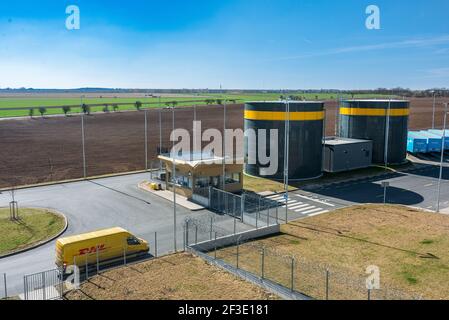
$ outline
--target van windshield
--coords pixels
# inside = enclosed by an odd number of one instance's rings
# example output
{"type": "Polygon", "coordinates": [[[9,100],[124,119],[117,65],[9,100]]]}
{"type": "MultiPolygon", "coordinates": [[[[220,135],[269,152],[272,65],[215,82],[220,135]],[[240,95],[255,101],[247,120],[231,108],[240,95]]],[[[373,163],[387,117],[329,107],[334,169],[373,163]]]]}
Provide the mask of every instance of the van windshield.
{"type": "Polygon", "coordinates": [[[127,240],[128,245],[139,245],[141,244],[139,240],[135,237],[129,237],[127,240]]]}

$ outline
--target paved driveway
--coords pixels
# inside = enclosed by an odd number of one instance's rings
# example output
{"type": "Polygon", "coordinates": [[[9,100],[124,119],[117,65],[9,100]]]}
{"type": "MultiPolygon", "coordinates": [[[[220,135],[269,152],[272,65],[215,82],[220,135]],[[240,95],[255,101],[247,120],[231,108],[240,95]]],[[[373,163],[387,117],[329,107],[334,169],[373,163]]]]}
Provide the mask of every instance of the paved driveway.
{"type": "MultiPolygon", "coordinates": [[[[173,206],[168,201],[141,190],[136,186],[140,182],[149,178],[146,173],[101,179],[26,189],[16,191],[16,198],[20,207],[38,207],[55,209],[65,214],[69,222],[69,226],[65,235],[77,234],[103,228],[119,226],[150,242],[153,254],[154,242],[154,232],[158,233],[158,254],[168,253],[173,250],[173,206]]],[[[15,294],[23,292],[23,275],[30,274],[54,268],[54,241],[44,246],[31,251],[0,260],[0,273],[7,273],[9,294],[15,294]]],[[[205,215],[213,215],[209,211],[191,212],[184,208],[177,207],[177,239],[178,249],[183,248],[183,222],[186,217],[201,217],[205,215]]],[[[10,193],[4,192],[0,196],[0,207],[8,206],[10,200],[10,193]]],[[[234,225],[226,221],[219,222],[221,227],[230,228],[234,225]]],[[[245,229],[243,225],[239,224],[240,228],[245,229]]]]}

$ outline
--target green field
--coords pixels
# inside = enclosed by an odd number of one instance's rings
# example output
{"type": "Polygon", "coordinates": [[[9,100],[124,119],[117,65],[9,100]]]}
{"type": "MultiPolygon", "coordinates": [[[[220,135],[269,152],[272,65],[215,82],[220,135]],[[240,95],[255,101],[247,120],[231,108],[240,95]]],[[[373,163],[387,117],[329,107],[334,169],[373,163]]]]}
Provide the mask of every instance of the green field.
{"type": "MultiPolygon", "coordinates": [[[[280,93],[271,93],[267,94],[261,93],[255,94],[201,94],[182,97],[183,96],[157,98],[153,97],[144,97],[126,98],[120,97],[86,98],[82,99],[77,97],[58,98],[41,96],[15,97],[0,97],[0,117],[12,117],[29,116],[29,110],[1,110],[7,108],[34,108],[34,116],[40,116],[38,107],[48,107],[69,105],[94,104],[101,104],[102,106],[91,108],[91,112],[104,112],[104,105],[108,105],[108,109],[111,113],[115,110],[111,107],[115,104],[126,103],[129,105],[119,106],[117,110],[121,111],[128,110],[134,110],[136,101],[142,102],[142,108],[157,108],[164,107],[169,103],[173,101],[177,101],[177,106],[191,106],[195,104],[206,104],[206,99],[222,99],[235,100],[242,103],[248,101],[262,101],[279,100],[280,93]]],[[[307,94],[300,93],[292,95],[303,97],[309,100],[327,100],[338,99],[341,97],[334,94],[317,94],[309,93],[307,94]]],[[[47,109],[44,115],[64,114],[61,107],[56,109],[47,109]]],[[[375,97],[379,98],[383,96],[363,95],[356,95],[355,98],[360,98],[375,97]]],[[[77,113],[81,112],[81,107],[75,107],[70,109],[70,113],[77,113]]],[[[351,95],[344,95],[340,98],[349,98],[351,95]]]]}

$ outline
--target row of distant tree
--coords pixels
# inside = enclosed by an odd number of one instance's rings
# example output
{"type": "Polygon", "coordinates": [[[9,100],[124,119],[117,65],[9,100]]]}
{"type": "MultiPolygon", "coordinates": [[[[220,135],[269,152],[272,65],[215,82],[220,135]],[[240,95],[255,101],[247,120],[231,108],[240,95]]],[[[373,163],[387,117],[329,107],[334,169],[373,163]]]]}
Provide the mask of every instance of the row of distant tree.
{"type": "MultiPolygon", "coordinates": [[[[29,116],[31,117],[35,116],[36,110],[43,117],[48,111],[46,107],[39,107],[35,108],[29,108],[29,116]]],[[[102,110],[104,113],[108,113],[112,111],[117,113],[119,110],[119,104],[105,104],[102,110]]],[[[203,102],[208,105],[218,104],[219,105],[223,104],[224,100],[222,99],[207,99],[203,102]]],[[[91,106],[86,104],[82,104],[81,109],[81,113],[88,115],[91,113],[91,106]]],[[[72,107],[68,106],[61,106],[61,110],[66,116],[72,112],[72,107]]],[[[173,108],[177,106],[179,102],[177,101],[167,101],[164,105],[169,108],[173,108]]],[[[136,101],[134,104],[135,109],[139,111],[143,108],[143,103],[140,101],[136,101]]],[[[237,103],[237,99],[231,99],[226,101],[233,104],[237,103]]]]}

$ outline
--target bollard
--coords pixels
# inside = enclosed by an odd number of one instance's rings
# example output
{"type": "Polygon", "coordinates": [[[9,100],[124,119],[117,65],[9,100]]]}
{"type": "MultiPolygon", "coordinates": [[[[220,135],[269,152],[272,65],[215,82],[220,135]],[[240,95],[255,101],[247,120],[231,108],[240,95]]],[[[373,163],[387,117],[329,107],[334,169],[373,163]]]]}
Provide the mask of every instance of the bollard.
{"type": "Polygon", "coordinates": [[[330,273],[328,269],[326,271],[326,300],[329,300],[329,283],[330,273]]]}

